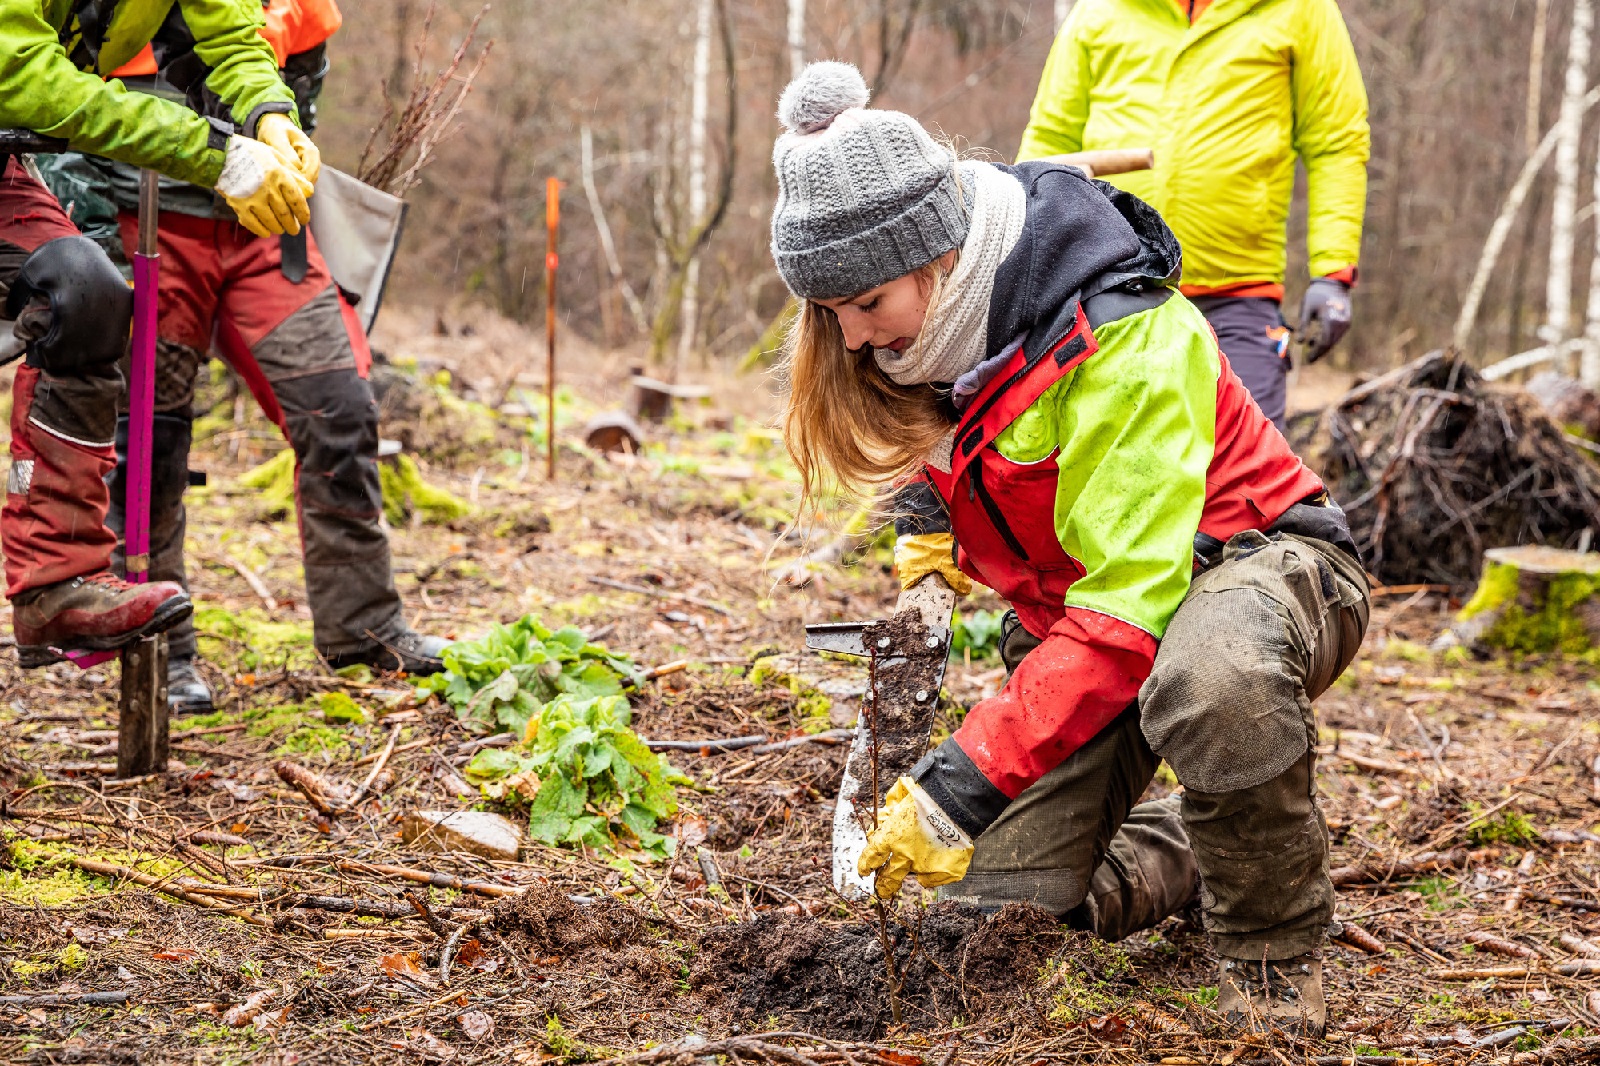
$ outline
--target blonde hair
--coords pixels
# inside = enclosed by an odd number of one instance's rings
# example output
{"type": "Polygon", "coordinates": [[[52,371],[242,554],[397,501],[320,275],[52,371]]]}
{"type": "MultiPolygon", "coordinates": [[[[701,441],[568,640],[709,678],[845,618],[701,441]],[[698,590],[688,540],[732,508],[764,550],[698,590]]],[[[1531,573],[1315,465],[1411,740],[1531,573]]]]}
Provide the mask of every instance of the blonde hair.
{"type": "MultiPolygon", "coordinates": [[[[798,470],[802,489],[798,517],[814,510],[827,475],[831,475],[841,494],[859,501],[868,500],[878,485],[905,477],[915,470],[953,426],[947,400],[927,384],[899,386],[877,364],[869,346],[855,352],[848,349],[835,313],[826,307],[805,299],[789,328],[779,369],[788,389],[781,421],[785,445],[798,470]]],[[[937,306],[944,276],[935,261],[912,273],[929,297],[928,307],[937,306]]]]}

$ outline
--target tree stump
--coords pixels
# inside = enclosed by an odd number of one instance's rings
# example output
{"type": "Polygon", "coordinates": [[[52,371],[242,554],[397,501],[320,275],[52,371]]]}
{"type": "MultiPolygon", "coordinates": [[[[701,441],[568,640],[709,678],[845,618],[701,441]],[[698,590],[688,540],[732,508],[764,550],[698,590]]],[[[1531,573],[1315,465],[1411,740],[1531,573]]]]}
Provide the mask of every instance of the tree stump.
{"type": "Polygon", "coordinates": [[[1471,600],[1463,607],[1443,642],[1528,654],[1551,654],[1594,657],[1600,645],[1600,552],[1580,552],[1534,545],[1487,549],[1481,579],[1471,600]]]}
{"type": "Polygon", "coordinates": [[[619,453],[636,454],[641,450],[644,434],[642,429],[634,419],[624,412],[606,412],[595,416],[584,428],[584,439],[587,446],[601,453],[619,453]]]}

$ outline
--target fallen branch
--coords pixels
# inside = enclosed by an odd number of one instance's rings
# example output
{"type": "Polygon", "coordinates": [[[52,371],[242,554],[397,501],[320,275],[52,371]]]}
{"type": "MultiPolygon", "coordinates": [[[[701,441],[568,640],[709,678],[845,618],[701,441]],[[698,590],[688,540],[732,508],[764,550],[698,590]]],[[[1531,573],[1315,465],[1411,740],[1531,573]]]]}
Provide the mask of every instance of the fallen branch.
{"type": "Polygon", "coordinates": [[[290,761],[284,760],[275,764],[274,770],[282,780],[302,793],[315,809],[327,816],[331,817],[339,813],[340,807],[336,805],[336,797],[342,791],[313,772],[290,761]]]}
{"type": "Polygon", "coordinates": [[[100,1006],[112,1006],[126,1004],[131,994],[126,990],[74,993],[0,996],[0,1006],[29,1008],[38,1007],[77,1005],[100,1006]]]}
{"type": "Polygon", "coordinates": [[[198,557],[205,564],[231,570],[238,574],[261,602],[269,614],[275,614],[279,608],[278,603],[259,575],[255,571],[232,555],[213,555],[203,554],[198,557]]]}
{"type": "Polygon", "coordinates": [[[677,600],[707,609],[726,617],[731,617],[732,613],[728,608],[710,601],[684,593],[638,585],[597,576],[590,576],[586,579],[591,583],[605,587],[646,596],[651,598],[677,600]]]}
{"type": "Polygon", "coordinates": [[[468,931],[476,927],[477,922],[468,922],[462,924],[449,935],[441,952],[438,972],[441,985],[448,986],[453,963],[461,946],[463,938],[468,931]]]}
{"type": "Polygon", "coordinates": [[[705,740],[645,740],[646,745],[653,751],[696,751],[705,756],[751,747],[765,743],[768,737],[759,734],[740,737],[705,740]]]}
{"type": "Polygon", "coordinates": [[[1368,883],[1383,883],[1397,877],[1408,877],[1466,865],[1471,856],[1467,849],[1458,848],[1443,852],[1424,852],[1408,860],[1399,860],[1383,865],[1367,863],[1344,866],[1332,869],[1328,875],[1335,886],[1368,883]]]}
{"type": "Polygon", "coordinates": [[[402,727],[395,725],[390,730],[388,740],[375,762],[371,771],[351,798],[338,805],[341,810],[352,810],[367,793],[393,754],[402,727]]]}
{"type": "Polygon", "coordinates": [[[1429,975],[1438,980],[1471,980],[1507,977],[1529,977],[1544,973],[1570,977],[1600,974],[1600,959],[1583,958],[1566,961],[1543,967],[1532,961],[1528,965],[1439,970],[1429,975]]]}
{"type": "MultiPolygon", "coordinates": [[[[426,747],[434,743],[434,738],[426,738],[394,747],[390,755],[398,754],[426,747]]],[[[377,752],[362,757],[356,760],[353,765],[359,767],[375,761],[382,757],[383,752],[377,752]]]]}
{"type": "Polygon", "coordinates": [[[273,923],[249,911],[222,903],[183,889],[163,879],[123,866],[75,856],[67,856],[68,861],[86,872],[133,882],[199,907],[242,919],[250,924],[269,929],[273,928],[273,923]]]}
{"type": "Polygon", "coordinates": [[[816,743],[832,746],[848,742],[854,738],[854,730],[846,729],[834,729],[819,733],[796,737],[757,746],[750,749],[751,754],[760,755],[805,745],[811,743],[816,743]]]}
{"type": "Polygon", "coordinates": [[[309,862],[326,862],[340,871],[358,873],[378,873],[436,887],[475,892],[482,895],[498,898],[520,895],[525,889],[487,882],[471,881],[443,873],[393,865],[367,863],[351,860],[336,860],[324,855],[278,857],[259,860],[244,860],[234,865],[260,865],[275,868],[289,868],[309,862]]]}

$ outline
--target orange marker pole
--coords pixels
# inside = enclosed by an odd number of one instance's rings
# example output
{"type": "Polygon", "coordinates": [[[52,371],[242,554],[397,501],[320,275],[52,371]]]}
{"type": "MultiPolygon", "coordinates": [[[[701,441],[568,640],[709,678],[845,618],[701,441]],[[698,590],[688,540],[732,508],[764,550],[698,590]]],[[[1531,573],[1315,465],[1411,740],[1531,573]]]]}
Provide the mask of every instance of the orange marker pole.
{"type": "Polygon", "coordinates": [[[559,262],[558,239],[561,180],[550,176],[546,185],[547,252],[545,260],[547,361],[547,480],[554,481],[556,474],[556,279],[559,262]]]}

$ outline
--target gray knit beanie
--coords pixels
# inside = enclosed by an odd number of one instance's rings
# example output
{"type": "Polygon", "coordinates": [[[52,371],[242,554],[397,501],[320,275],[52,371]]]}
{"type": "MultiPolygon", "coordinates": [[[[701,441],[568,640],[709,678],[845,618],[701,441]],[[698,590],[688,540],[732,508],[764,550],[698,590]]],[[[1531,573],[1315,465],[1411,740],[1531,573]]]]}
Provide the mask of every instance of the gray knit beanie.
{"type": "Polygon", "coordinates": [[[773,158],[780,189],[772,220],[772,255],[790,292],[803,299],[831,299],[856,295],[917,270],[963,243],[970,219],[952,153],[936,143],[915,119],[894,110],[865,110],[870,91],[855,66],[835,61],[809,64],[781,94],[778,116],[788,131],[777,137],[773,158]]]}

